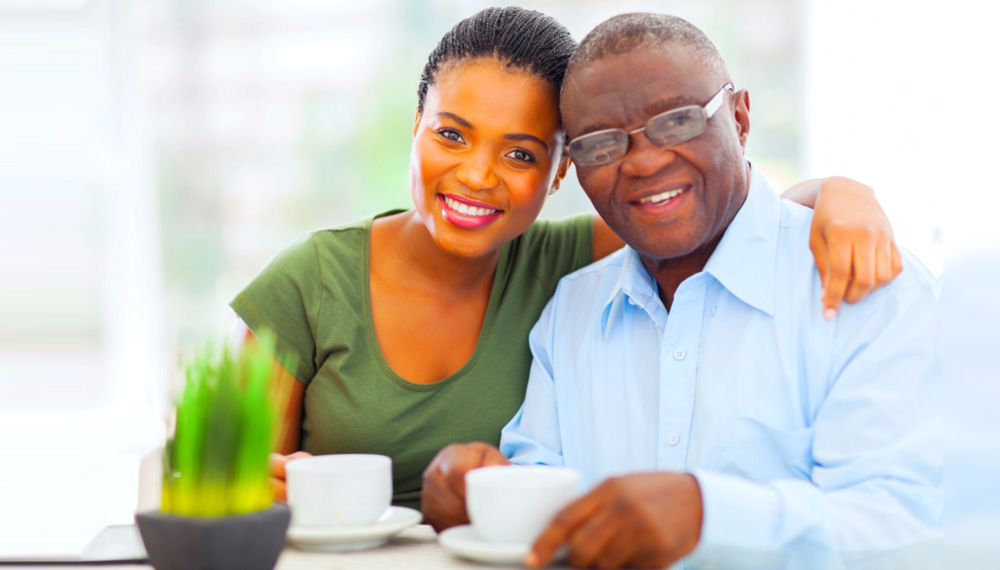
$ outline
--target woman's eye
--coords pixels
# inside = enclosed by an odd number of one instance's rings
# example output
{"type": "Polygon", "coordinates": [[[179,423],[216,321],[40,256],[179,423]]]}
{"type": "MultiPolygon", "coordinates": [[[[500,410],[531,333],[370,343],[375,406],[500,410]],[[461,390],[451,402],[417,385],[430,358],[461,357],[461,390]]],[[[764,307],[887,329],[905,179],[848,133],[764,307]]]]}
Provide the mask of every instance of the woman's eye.
{"type": "Polygon", "coordinates": [[[463,143],[464,140],[460,133],[454,130],[450,129],[442,129],[437,131],[439,135],[449,140],[456,142],[463,143]]]}
{"type": "Polygon", "coordinates": [[[530,153],[524,150],[520,149],[515,149],[506,155],[514,159],[522,162],[531,163],[535,162],[535,157],[530,153]]]}

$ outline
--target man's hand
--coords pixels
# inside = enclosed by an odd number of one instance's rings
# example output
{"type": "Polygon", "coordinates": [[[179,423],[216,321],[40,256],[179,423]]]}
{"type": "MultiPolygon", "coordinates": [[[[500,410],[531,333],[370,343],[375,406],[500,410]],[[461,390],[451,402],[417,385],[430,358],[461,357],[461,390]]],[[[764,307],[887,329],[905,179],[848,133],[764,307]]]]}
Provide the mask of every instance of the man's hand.
{"type": "Polygon", "coordinates": [[[288,462],[293,460],[313,456],[309,453],[304,451],[298,451],[288,455],[284,455],[276,453],[272,453],[270,457],[270,484],[275,500],[287,501],[286,473],[285,466],[288,462]]]}
{"type": "Polygon", "coordinates": [[[872,291],[889,283],[902,271],[901,257],[893,239],[892,228],[870,187],[850,179],[841,177],[832,177],[823,181],[821,190],[816,200],[815,211],[810,234],[810,247],[814,255],[823,285],[824,316],[831,320],[835,316],[842,299],[851,304],[857,302],[872,291]]]}
{"type": "Polygon", "coordinates": [[[421,506],[425,520],[439,532],[451,527],[469,523],[465,502],[465,475],[468,471],[480,467],[509,464],[509,460],[496,448],[484,442],[474,442],[463,444],[451,444],[442,449],[435,457],[423,473],[423,487],[421,495],[421,506]]]}
{"type": "Polygon", "coordinates": [[[535,542],[524,563],[530,568],[538,568],[548,563],[558,548],[565,543],[569,546],[569,563],[576,568],[664,568],[691,552],[699,541],[702,522],[702,499],[697,480],[690,474],[666,473],[650,473],[629,475],[607,480],[585,496],[572,503],[559,513],[535,542]]]}

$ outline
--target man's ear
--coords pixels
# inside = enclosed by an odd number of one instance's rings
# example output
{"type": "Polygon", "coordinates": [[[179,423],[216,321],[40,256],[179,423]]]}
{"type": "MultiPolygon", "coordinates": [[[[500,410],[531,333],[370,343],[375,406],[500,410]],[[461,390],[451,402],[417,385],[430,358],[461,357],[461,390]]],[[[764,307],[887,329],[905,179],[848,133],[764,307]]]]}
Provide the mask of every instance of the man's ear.
{"type": "Polygon", "coordinates": [[[415,137],[417,133],[421,117],[421,113],[418,109],[417,111],[416,109],[415,114],[413,129],[413,137],[415,137]]]}
{"type": "Polygon", "coordinates": [[[571,160],[568,155],[564,155],[561,159],[558,166],[556,174],[551,187],[549,191],[549,195],[554,194],[560,187],[561,180],[566,176],[571,160]]]}
{"type": "Polygon", "coordinates": [[[748,91],[744,89],[735,94],[736,99],[736,103],[734,111],[734,119],[737,127],[739,139],[742,147],[745,150],[750,130],[750,122],[749,115],[750,103],[748,91]]]}

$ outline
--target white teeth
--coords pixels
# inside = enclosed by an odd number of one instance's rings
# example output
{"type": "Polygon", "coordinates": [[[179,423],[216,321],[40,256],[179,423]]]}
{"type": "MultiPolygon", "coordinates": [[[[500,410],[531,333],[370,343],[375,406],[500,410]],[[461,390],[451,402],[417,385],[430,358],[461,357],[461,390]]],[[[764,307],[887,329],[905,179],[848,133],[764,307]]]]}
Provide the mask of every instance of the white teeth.
{"type": "Polygon", "coordinates": [[[682,193],[684,190],[683,188],[665,192],[644,198],[639,200],[639,204],[656,203],[667,201],[682,193]]]}
{"type": "Polygon", "coordinates": [[[470,206],[457,201],[447,196],[444,199],[449,208],[463,215],[474,216],[483,216],[490,215],[499,211],[499,210],[470,206]]]}

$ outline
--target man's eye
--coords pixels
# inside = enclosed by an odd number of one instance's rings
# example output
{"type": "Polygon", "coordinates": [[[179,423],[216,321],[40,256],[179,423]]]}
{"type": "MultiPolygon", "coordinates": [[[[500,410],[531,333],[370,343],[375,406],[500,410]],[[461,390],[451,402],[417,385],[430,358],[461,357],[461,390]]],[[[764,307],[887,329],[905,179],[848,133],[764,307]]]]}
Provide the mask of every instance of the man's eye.
{"type": "Polygon", "coordinates": [[[524,150],[520,149],[515,149],[506,155],[516,160],[523,162],[531,163],[535,162],[535,157],[530,153],[524,150]]]}
{"type": "Polygon", "coordinates": [[[690,117],[686,114],[670,117],[669,121],[668,126],[673,127],[682,126],[686,124],[690,121],[690,117]]]}
{"type": "Polygon", "coordinates": [[[441,129],[437,131],[439,135],[449,140],[456,142],[463,143],[464,140],[460,133],[452,129],[441,129]]]}

